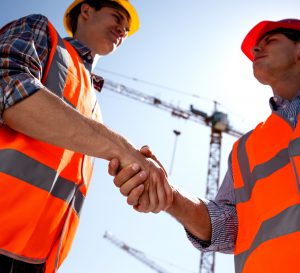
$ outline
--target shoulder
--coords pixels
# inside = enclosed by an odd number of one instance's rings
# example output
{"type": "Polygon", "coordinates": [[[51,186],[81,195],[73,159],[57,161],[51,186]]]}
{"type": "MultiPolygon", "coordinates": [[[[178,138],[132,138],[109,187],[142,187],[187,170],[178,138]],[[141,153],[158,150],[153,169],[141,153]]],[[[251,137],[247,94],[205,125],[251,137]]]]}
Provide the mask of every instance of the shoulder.
{"type": "MultiPolygon", "coordinates": [[[[238,145],[243,145],[245,144],[247,140],[250,136],[254,132],[256,128],[254,129],[253,129],[244,134],[235,141],[233,145],[233,150],[232,148],[231,154],[232,154],[233,151],[238,148],[238,145]]],[[[232,155],[230,155],[230,159],[232,156],[232,155]]]]}
{"type": "Polygon", "coordinates": [[[12,21],[6,25],[17,24],[21,22],[25,22],[29,24],[35,23],[38,22],[48,22],[48,18],[45,16],[41,14],[32,14],[22,17],[19,18],[12,21]]]}
{"type": "Polygon", "coordinates": [[[37,33],[40,31],[42,31],[46,32],[48,27],[48,19],[46,16],[39,14],[32,14],[20,18],[10,22],[4,26],[0,29],[0,35],[10,35],[17,32],[22,33],[26,33],[30,32],[37,33]]]}

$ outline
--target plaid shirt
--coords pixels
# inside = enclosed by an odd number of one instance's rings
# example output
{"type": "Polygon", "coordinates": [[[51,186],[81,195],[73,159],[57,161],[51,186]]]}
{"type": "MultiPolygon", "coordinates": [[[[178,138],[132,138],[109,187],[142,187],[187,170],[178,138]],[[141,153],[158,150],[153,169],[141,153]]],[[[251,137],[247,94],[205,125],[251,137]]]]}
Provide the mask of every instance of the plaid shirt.
{"type": "MultiPolygon", "coordinates": [[[[3,123],[2,115],[5,110],[22,100],[30,96],[40,89],[44,87],[41,81],[50,48],[50,40],[48,28],[48,19],[42,15],[30,15],[9,23],[0,30],[0,123],[3,123]]],[[[83,45],[78,41],[71,38],[66,38],[78,52],[88,70],[91,71],[93,60],[90,49],[83,45]]],[[[96,90],[100,91],[103,85],[103,79],[91,73],[91,79],[96,90]]]]}
{"type": "MultiPolygon", "coordinates": [[[[211,251],[218,251],[224,253],[233,253],[234,251],[238,228],[238,222],[235,204],[235,198],[233,182],[231,156],[230,154],[228,164],[228,169],[221,186],[215,199],[216,200],[202,200],[205,204],[209,213],[212,225],[212,235],[211,242],[207,242],[200,240],[192,234],[187,231],[187,236],[195,247],[204,252],[211,251]]],[[[289,123],[292,127],[296,128],[298,116],[300,112],[300,91],[297,96],[291,101],[289,101],[278,96],[270,97],[270,104],[271,110],[280,116],[289,123]]]]}

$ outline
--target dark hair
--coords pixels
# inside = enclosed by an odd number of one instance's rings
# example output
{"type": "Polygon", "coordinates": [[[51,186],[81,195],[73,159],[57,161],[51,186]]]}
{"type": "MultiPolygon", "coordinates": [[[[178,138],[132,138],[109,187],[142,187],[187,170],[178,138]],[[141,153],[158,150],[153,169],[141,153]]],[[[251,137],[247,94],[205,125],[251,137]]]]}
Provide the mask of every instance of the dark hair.
{"type": "Polygon", "coordinates": [[[289,39],[295,42],[299,42],[300,40],[300,30],[289,29],[285,28],[279,28],[268,32],[261,37],[260,40],[261,40],[267,35],[278,34],[282,34],[286,36],[289,39]]]}
{"type": "Polygon", "coordinates": [[[128,20],[129,22],[130,20],[130,16],[126,9],[123,8],[120,4],[115,1],[111,0],[85,0],[73,8],[67,15],[69,17],[71,30],[73,36],[77,29],[77,27],[78,17],[81,12],[81,5],[85,3],[92,7],[97,11],[104,7],[110,7],[119,10],[124,13],[128,20]]]}

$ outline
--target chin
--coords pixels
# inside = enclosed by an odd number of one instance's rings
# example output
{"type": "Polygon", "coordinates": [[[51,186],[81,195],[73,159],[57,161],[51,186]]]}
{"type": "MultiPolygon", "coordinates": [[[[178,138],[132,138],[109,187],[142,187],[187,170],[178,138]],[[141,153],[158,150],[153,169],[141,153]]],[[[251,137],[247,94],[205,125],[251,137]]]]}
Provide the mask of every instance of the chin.
{"type": "Polygon", "coordinates": [[[262,73],[254,73],[255,78],[262,84],[264,85],[268,85],[267,75],[265,75],[262,73]]]}
{"type": "Polygon", "coordinates": [[[97,55],[104,56],[108,55],[114,51],[112,50],[102,50],[104,49],[100,50],[97,51],[97,55]]]}
{"type": "Polygon", "coordinates": [[[104,44],[99,48],[97,52],[98,52],[98,54],[103,56],[108,55],[113,52],[117,49],[117,45],[113,43],[108,43],[104,44]]]}

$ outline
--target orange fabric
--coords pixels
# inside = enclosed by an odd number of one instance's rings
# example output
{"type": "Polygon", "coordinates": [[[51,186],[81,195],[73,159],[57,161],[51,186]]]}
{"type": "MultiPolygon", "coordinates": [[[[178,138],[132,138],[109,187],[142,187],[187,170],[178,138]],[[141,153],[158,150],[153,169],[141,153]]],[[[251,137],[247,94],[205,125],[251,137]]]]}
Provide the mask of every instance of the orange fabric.
{"type": "MultiPolygon", "coordinates": [[[[41,186],[36,186],[27,181],[23,181],[12,175],[0,172],[0,222],[5,224],[0,224],[0,253],[13,257],[17,257],[21,260],[37,263],[47,261],[46,272],[51,273],[55,272],[56,259],[60,265],[69,252],[79,221],[79,217],[74,209],[65,201],[52,194],[52,189],[46,190],[41,186]]],[[[50,171],[63,179],[67,179],[66,186],[72,183],[79,186],[78,190],[85,197],[92,174],[92,165],[90,157],[54,146],[28,137],[5,126],[0,126],[0,151],[13,150],[29,159],[47,166],[50,171]]],[[[99,107],[95,107],[96,103],[96,96],[91,90],[91,82],[90,77],[77,53],[69,43],[64,41],[67,50],[69,54],[69,63],[68,72],[63,93],[64,98],[74,106],[82,114],[90,118],[100,118],[99,107]]],[[[45,70],[48,75],[56,47],[58,38],[56,31],[49,21],[50,34],[53,47],[45,70]]],[[[48,78],[43,78],[44,83],[48,78]]],[[[41,185],[46,182],[40,181],[41,185]]],[[[18,169],[18,165],[13,168],[18,169]]],[[[30,175],[26,176],[30,179],[30,175]]]]}
{"type": "Polygon", "coordinates": [[[300,232],[297,232],[268,241],[261,245],[248,259],[243,273],[282,273],[280,272],[289,273],[298,273],[300,266],[300,261],[299,257],[300,253],[299,243],[300,239],[300,232]],[[276,248],[273,246],[281,246],[280,248],[276,248]]]}
{"type": "MultiPolygon", "coordinates": [[[[249,200],[236,204],[239,225],[235,251],[235,255],[242,253],[249,249],[263,223],[273,218],[281,212],[294,205],[300,203],[300,197],[295,174],[300,172],[300,163],[299,158],[293,157],[295,164],[290,163],[271,173],[267,177],[261,178],[256,180],[250,195],[249,200]]],[[[277,157],[280,152],[287,148],[292,141],[300,136],[299,129],[293,131],[290,125],[281,118],[273,113],[266,122],[258,125],[248,138],[245,145],[251,174],[256,166],[263,164],[277,157]]],[[[291,235],[269,240],[261,244],[249,257],[242,273],[276,273],[282,272],[283,265],[282,258],[282,251],[290,248],[294,249],[294,240],[296,241],[297,249],[295,255],[290,252],[290,257],[299,258],[299,233],[291,235]],[[274,266],[269,264],[274,262],[274,266]]],[[[249,185],[249,181],[243,181],[237,155],[238,141],[234,146],[232,156],[232,162],[234,186],[235,190],[239,190],[244,187],[249,185]]],[[[286,270],[289,266],[285,259],[284,272],[297,272],[298,269],[290,270],[286,270]]]]}
{"type": "Polygon", "coordinates": [[[246,144],[247,148],[247,153],[250,159],[255,158],[255,160],[250,160],[250,170],[252,171],[256,165],[263,163],[270,160],[272,158],[284,147],[286,147],[291,139],[292,131],[293,133],[291,126],[281,118],[275,114],[272,114],[265,123],[262,123],[258,125],[249,138],[246,144]],[[251,147],[262,147],[258,152],[251,147]]]}

